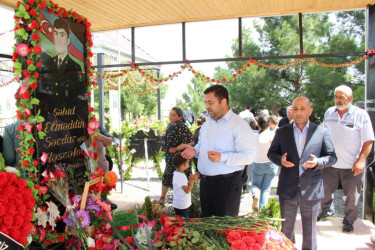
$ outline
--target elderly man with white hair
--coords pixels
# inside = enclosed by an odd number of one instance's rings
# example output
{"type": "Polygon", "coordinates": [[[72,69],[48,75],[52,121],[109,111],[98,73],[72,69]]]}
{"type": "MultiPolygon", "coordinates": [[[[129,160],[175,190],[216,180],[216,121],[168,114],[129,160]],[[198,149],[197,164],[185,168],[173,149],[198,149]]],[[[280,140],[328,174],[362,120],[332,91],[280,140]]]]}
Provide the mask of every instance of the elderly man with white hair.
{"type": "Polygon", "coordinates": [[[322,171],[323,177],[325,198],[322,199],[321,204],[322,213],[318,215],[318,221],[325,218],[332,202],[332,195],[338,187],[340,181],[346,199],[342,231],[348,233],[354,230],[353,224],[357,218],[359,213],[359,201],[362,183],[362,177],[365,166],[365,161],[372,148],[374,138],[374,134],[370,118],[366,111],[357,107],[352,104],[353,97],[351,88],[345,85],[341,85],[336,88],[334,94],[335,106],[331,107],[325,112],[323,125],[328,128],[334,145],[338,160],[332,167],[326,168],[322,171]]]}

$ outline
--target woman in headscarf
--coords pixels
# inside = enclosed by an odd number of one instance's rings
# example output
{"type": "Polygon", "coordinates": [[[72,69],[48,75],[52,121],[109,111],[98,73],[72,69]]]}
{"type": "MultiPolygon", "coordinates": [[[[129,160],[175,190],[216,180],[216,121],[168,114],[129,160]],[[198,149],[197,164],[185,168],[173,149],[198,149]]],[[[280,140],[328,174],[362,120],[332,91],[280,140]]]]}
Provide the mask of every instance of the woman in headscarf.
{"type": "MultiPolygon", "coordinates": [[[[172,158],[175,153],[183,151],[186,147],[186,144],[193,144],[193,140],[191,132],[185,124],[185,120],[183,116],[183,111],[178,107],[173,107],[170,112],[169,117],[170,122],[163,136],[161,150],[165,151],[165,156],[166,168],[165,168],[162,180],[162,190],[160,199],[160,203],[164,203],[165,199],[168,189],[173,187],[173,173],[175,169],[172,163],[172,158]]],[[[191,172],[191,165],[185,172],[188,178],[192,171],[191,172]]]]}

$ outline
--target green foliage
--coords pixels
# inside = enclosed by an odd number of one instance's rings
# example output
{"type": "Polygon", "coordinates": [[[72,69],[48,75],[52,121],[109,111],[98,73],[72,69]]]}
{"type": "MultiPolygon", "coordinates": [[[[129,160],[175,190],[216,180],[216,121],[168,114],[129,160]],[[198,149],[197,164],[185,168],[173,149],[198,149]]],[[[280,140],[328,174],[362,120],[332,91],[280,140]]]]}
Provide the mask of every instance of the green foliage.
{"type": "MultiPolygon", "coordinates": [[[[135,119],[141,116],[145,116],[149,117],[155,114],[157,110],[157,90],[154,90],[149,93],[142,95],[133,92],[132,89],[142,92],[147,90],[151,87],[149,86],[139,72],[132,72],[132,77],[127,76],[126,79],[120,79],[124,82],[126,82],[133,87],[131,88],[127,85],[121,87],[121,115],[123,119],[128,118],[124,115],[127,114],[131,117],[127,119],[131,120],[135,119]]],[[[104,108],[105,112],[109,112],[109,90],[105,89],[104,94],[104,108]]],[[[167,84],[161,82],[160,86],[161,98],[164,98],[167,92],[168,88],[167,84]]],[[[94,106],[96,111],[98,110],[99,102],[95,101],[94,106]]],[[[156,79],[157,75],[155,71],[150,71],[150,75],[153,75],[156,79]]],[[[98,97],[98,87],[94,91],[94,95],[98,97]]],[[[115,78],[113,78],[113,82],[117,84],[118,80],[115,78]]],[[[156,85],[155,83],[151,83],[149,84],[156,85]]],[[[96,97],[95,100],[98,100],[96,97]]]]}
{"type": "Polygon", "coordinates": [[[191,203],[192,203],[189,209],[189,218],[200,218],[201,216],[201,212],[200,193],[200,188],[199,183],[195,183],[197,184],[194,184],[193,188],[191,191],[191,203]]]}
{"type": "MultiPolygon", "coordinates": [[[[243,62],[227,62],[228,69],[217,67],[214,79],[230,78],[235,72],[238,76],[231,82],[224,83],[228,88],[230,96],[230,106],[237,113],[244,109],[246,104],[251,104],[254,110],[261,109],[267,109],[276,113],[277,108],[289,106],[295,97],[303,95],[307,96],[314,104],[314,111],[312,121],[321,122],[326,109],[334,104],[333,99],[333,89],[343,83],[353,88],[355,100],[363,100],[364,93],[363,89],[364,83],[364,61],[354,67],[331,69],[303,62],[281,70],[269,69],[258,66],[252,66],[238,74],[237,72],[240,68],[243,62]]],[[[365,17],[363,9],[358,11],[339,12],[335,15],[330,16],[326,14],[303,14],[303,42],[304,53],[311,54],[324,54],[354,52],[364,51],[364,31],[365,17]]],[[[243,29],[243,53],[244,57],[268,56],[299,55],[299,28],[298,15],[286,16],[259,18],[254,23],[255,30],[245,27],[243,29]]],[[[334,64],[338,64],[354,60],[359,57],[329,57],[316,59],[320,62],[334,64]]],[[[271,65],[282,65],[294,60],[288,59],[261,60],[260,62],[271,65]]],[[[238,53],[238,41],[232,44],[232,57],[236,57],[238,53]]]]}
{"type": "Polygon", "coordinates": [[[175,104],[183,110],[186,110],[189,105],[197,118],[205,109],[204,100],[204,91],[209,85],[205,82],[200,80],[200,78],[192,78],[191,82],[190,83],[187,87],[188,87],[188,92],[184,92],[182,95],[182,100],[177,100],[177,104],[175,104]]]}
{"type": "MultiPolygon", "coordinates": [[[[275,198],[271,198],[267,204],[258,214],[258,218],[262,219],[271,218],[275,218],[277,219],[281,218],[280,207],[279,201],[278,203],[275,198]]],[[[278,229],[280,232],[281,228],[281,221],[277,220],[271,222],[271,225],[278,229]]]]}
{"type": "Polygon", "coordinates": [[[145,200],[142,206],[142,214],[146,216],[147,218],[151,218],[152,216],[152,204],[151,200],[149,196],[147,196],[146,195],[145,200]]]}

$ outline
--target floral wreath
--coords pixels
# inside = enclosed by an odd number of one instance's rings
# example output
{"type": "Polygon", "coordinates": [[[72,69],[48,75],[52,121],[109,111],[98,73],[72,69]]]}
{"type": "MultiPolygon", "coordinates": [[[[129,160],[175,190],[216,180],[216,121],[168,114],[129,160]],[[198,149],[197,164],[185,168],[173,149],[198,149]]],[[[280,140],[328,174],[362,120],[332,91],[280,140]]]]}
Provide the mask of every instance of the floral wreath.
{"type": "MultiPolygon", "coordinates": [[[[85,70],[83,70],[89,74],[86,81],[88,97],[90,97],[92,86],[92,74],[89,70],[91,63],[90,59],[93,55],[91,48],[93,44],[90,28],[91,24],[88,20],[74,11],[63,8],[49,0],[23,0],[17,2],[14,18],[15,22],[14,32],[16,43],[13,48],[13,56],[12,60],[14,65],[13,69],[15,78],[22,83],[15,96],[17,107],[17,118],[22,121],[18,128],[20,134],[17,138],[21,140],[20,146],[16,150],[20,154],[19,168],[27,171],[31,180],[34,184],[33,191],[36,196],[36,211],[41,212],[45,207],[44,201],[51,195],[46,194],[47,187],[40,184],[38,178],[39,168],[41,164],[45,164],[47,160],[47,154],[43,152],[40,158],[35,158],[35,143],[37,139],[43,139],[46,135],[42,130],[42,123],[44,120],[39,111],[34,114],[30,111],[39,104],[39,100],[35,96],[35,91],[38,87],[39,69],[42,65],[41,56],[42,49],[39,45],[41,38],[38,32],[42,31],[42,15],[38,10],[48,10],[48,13],[64,18],[70,18],[73,22],[82,23],[85,27],[85,31],[86,41],[84,45],[84,52],[87,56],[84,62],[85,70]]],[[[42,226],[36,226],[32,230],[27,228],[23,232],[32,232],[33,239],[39,241],[44,246],[49,245],[52,243],[64,241],[67,235],[57,233],[52,229],[42,226]]],[[[92,107],[88,106],[88,115],[89,125],[97,126],[92,107]]],[[[92,141],[97,133],[89,130],[92,126],[88,126],[88,131],[92,141]]],[[[23,237],[20,243],[24,243],[23,237]]]]}
{"type": "MultiPolygon", "coordinates": [[[[93,73],[88,69],[92,66],[90,60],[93,55],[91,48],[93,44],[92,38],[90,30],[91,24],[88,20],[74,11],[63,8],[51,1],[37,0],[23,0],[17,2],[17,8],[14,16],[15,22],[15,26],[14,30],[16,43],[13,49],[14,75],[21,82],[21,86],[15,96],[17,100],[17,119],[25,122],[17,129],[21,132],[19,138],[22,142],[18,150],[20,154],[20,167],[34,174],[38,172],[39,160],[34,158],[34,145],[37,138],[43,139],[45,134],[42,130],[41,123],[45,120],[39,113],[33,114],[31,111],[34,105],[38,105],[39,101],[34,95],[35,90],[38,86],[39,71],[37,70],[43,65],[40,59],[41,47],[38,45],[41,40],[38,33],[42,29],[40,9],[47,9],[50,14],[54,13],[57,17],[70,18],[75,22],[84,24],[86,29],[86,41],[85,48],[87,56],[85,72],[89,72],[86,84],[88,89],[87,93],[90,98],[92,83],[91,76],[93,73]],[[33,134],[34,129],[37,131],[33,134]]],[[[89,113],[88,118],[90,122],[94,119],[93,107],[88,107],[89,113]]],[[[43,155],[40,162],[45,163],[47,155],[43,155]]]]}

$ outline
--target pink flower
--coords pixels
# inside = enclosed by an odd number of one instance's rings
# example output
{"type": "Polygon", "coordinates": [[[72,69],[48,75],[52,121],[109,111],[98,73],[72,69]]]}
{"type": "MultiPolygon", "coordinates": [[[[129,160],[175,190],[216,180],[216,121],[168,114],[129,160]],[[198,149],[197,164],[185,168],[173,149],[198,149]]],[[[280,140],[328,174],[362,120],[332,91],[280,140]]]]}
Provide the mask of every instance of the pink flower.
{"type": "Polygon", "coordinates": [[[94,117],[89,123],[87,128],[88,132],[89,135],[93,135],[95,133],[96,129],[98,129],[100,124],[99,123],[94,117]]]}
{"type": "Polygon", "coordinates": [[[23,107],[23,109],[26,115],[29,116],[31,115],[31,110],[29,108],[23,107]]]}
{"type": "Polygon", "coordinates": [[[42,163],[45,164],[47,160],[48,156],[45,152],[43,152],[41,158],[42,163]]]}
{"type": "Polygon", "coordinates": [[[39,194],[43,194],[42,195],[47,193],[48,189],[46,186],[39,186],[38,189],[39,194]]]}
{"type": "Polygon", "coordinates": [[[41,131],[42,129],[42,123],[38,123],[37,128],[38,131],[41,131]]]}
{"type": "Polygon", "coordinates": [[[18,44],[17,47],[17,53],[21,56],[27,56],[29,52],[29,49],[27,44],[26,44],[20,43],[22,44],[18,44]]]}
{"type": "Polygon", "coordinates": [[[24,124],[24,127],[26,131],[26,132],[31,133],[32,129],[32,124],[31,124],[27,122],[24,124]]]}

